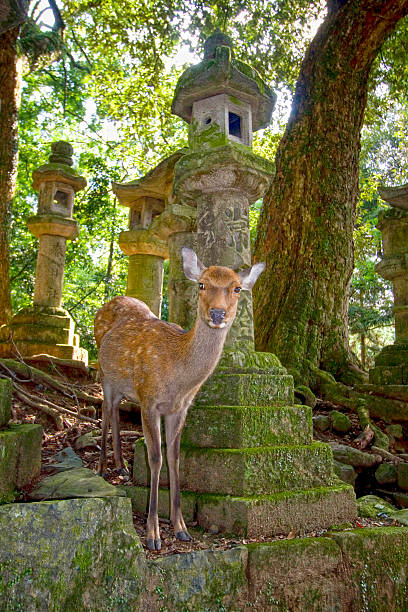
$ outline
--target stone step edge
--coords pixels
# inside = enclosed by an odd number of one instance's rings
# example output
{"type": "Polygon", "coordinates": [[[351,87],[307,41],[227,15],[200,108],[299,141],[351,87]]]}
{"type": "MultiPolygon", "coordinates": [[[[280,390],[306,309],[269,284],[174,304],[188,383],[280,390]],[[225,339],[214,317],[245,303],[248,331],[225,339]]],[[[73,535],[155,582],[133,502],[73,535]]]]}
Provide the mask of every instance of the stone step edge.
{"type": "MultiPolygon", "coordinates": [[[[332,448],[328,443],[314,440],[309,444],[281,444],[255,447],[233,448],[205,447],[181,444],[180,445],[180,450],[187,452],[206,453],[226,454],[228,455],[233,454],[240,455],[238,454],[253,455],[261,454],[264,452],[268,452],[282,450],[306,449],[313,450],[332,448]]],[[[141,446],[145,446],[145,440],[143,436],[135,442],[134,448],[141,446]]],[[[162,440],[162,447],[163,461],[165,452],[166,446],[162,440]]]]}
{"type": "MultiPolygon", "coordinates": [[[[186,491],[180,491],[181,505],[185,521],[196,522],[206,530],[216,525],[219,532],[252,537],[263,536],[268,537],[296,530],[304,533],[316,529],[323,529],[349,522],[357,518],[357,505],[353,487],[340,481],[331,486],[300,490],[280,492],[275,494],[247,496],[243,497],[217,494],[203,494],[186,491]],[[307,508],[308,512],[303,511],[307,508]]],[[[131,500],[133,511],[147,514],[150,487],[132,485],[120,487],[131,500]]],[[[159,517],[169,519],[169,488],[159,488],[159,517]]]]}

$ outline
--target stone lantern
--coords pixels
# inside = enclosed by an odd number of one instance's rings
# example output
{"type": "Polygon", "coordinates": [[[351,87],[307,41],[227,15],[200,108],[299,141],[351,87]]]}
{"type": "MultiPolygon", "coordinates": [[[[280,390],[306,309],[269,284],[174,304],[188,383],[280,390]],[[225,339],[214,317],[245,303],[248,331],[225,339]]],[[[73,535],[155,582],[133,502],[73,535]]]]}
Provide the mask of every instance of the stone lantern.
{"type": "MultiPolygon", "coordinates": [[[[293,381],[274,354],[255,352],[251,292],[242,291],[237,315],[226,341],[222,358],[210,379],[204,384],[189,411],[181,439],[180,474],[184,519],[197,521],[204,529],[215,525],[218,531],[258,536],[289,532],[295,524],[299,530],[315,529],[351,520],[357,514],[353,488],[337,482],[333,475],[333,459],[329,445],[313,442],[310,407],[293,405],[293,381]]],[[[178,206],[196,209],[196,252],[204,265],[223,265],[239,270],[251,266],[249,219],[249,205],[263,195],[272,177],[273,164],[251,152],[252,131],[266,126],[270,118],[276,97],[256,71],[234,57],[231,40],[225,35],[217,32],[205,42],[204,61],[182,73],[177,85],[172,107],[173,112],[189,122],[189,150],[175,163],[173,191],[178,206]]],[[[144,512],[148,491],[146,487],[149,480],[143,440],[135,444],[134,479],[139,488],[133,502],[144,512]]],[[[168,500],[168,473],[163,465],[160,478],[159,507],[168,500]]]]}
{"type": "Polygon", "coordinates": [[[375,265],[376,272],[385,279],[392,281],[394,298],[395,334],[395,344],[384,347],[375,360],[375,367],[369,371],[370,384],[403,385],[408,384],[408,184],[400,187],[384,188],[380,190],[381,197],[392,206],[388,210],[379,212],[378,227],[381,231],[383,244],[383,256],[380,262],[375,265]]]}
{"type": "MultiPolygon", "coordinates": [[[[27,225],[32,234],[39,239],[39,245],[34,290],[33,306],[20,311],[11,319],[10,328],[14,344],[11,348],[11,353],[16,348],[25,357],[45,353],[59,358],[81,360],[87,363],[87,351],[79,347],[79,337],[74,332],[74,323],[68,312],[61,307],[65,262],[66,240],[75,240],[78,236],[78,223],[72,218],[75,193],[86,187],[86,180],[72,168],[72,147],[68,142],[60,141],[52,144],[49,162],[33,172],[33,188],[38,191],[38,214],[32,216],[27,219],[27,225]]],[[[1,336],[5,339],[5,331],[1,336]]]]}

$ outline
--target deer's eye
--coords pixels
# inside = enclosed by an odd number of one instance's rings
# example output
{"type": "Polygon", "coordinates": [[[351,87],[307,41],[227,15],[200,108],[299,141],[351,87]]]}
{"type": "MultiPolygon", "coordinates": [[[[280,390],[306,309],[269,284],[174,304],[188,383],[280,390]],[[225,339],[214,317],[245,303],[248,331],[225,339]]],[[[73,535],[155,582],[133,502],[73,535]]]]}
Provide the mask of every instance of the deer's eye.
{"type": "Polygon", "coordinates": [[[241,291],[241,287],[238,286],[234,288],[234,293],[235,293],[239,294],[241,291]]]}
{"type": "Polygon", "coordinates": [[[200,282],[198,284],[199,290],[205,290],[205,286],[204,283],[200,282]]]}

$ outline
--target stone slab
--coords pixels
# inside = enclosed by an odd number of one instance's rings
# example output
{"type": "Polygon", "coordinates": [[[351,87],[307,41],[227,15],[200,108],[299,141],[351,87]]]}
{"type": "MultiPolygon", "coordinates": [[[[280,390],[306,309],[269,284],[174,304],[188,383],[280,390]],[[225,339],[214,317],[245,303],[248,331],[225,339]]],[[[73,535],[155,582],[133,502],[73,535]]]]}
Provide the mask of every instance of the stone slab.
{"type": "Polygon", "coordinates": [[[10,495],[15,489],[19,489],[28,484],[39,475],[41,467],[41,455],[42,429],[41,425],[33,424],[23,424],[21,425],[11,425],[0,432],[0,502],[9,499],[10,495]]]}
{"type": "Polygon", "coordinates": [[[257,374],[253,373],[224,373],[216,372],[202,387],[194,401],[195,405],[215,406],[220,405],[232,406],[292,405],[294,400],[293,377],[288,375],[257,374]]]}
{"type": "Polygon", "coordinates": [[[377,366],[369,370],[369,383],[373,385],[400,385],[408,383],[408,369],[406,366],[398,365],[394,366],[386,365],[377,366]]]}
{"type": "Polygon", "coordinates": [[[41,344],[73,344],[73,331],[68,328],[29,324],[15,324],[10,326],[12,331],[14,341],[29,341],[41,344]]]}
{"type": "Polygon", "coordinates": [[[48,470],[58,472],[63,472],[75,468],[81,468],[83,465],[81,458],[79,457],[71,447],[67,447],[50,457],[50,458],[48,463],[43,466],[48,470]]]}
{"type": "Polygon", "coordinates": [[[6,427],[10,419],[11,413],[12,390],[13,386],[11,379],[0,379],[0,428],[6,427]]]}
{"type": "MultiPolygon", "coordinates": [[[[204,449],[196,447],[181,447],[180,456],[180,489],[202,493],[217,493],[241,496],[277,493],[283,491],[329,486],[335,482],[332,453],[329,446],[318,441],[310,445],[292,445],[243,449],[204,449]]],[[[135,443],[134,468],[133,476],[135,484],[146,486],[150,481],[144,439],[142,438],[135,443]]],[[[166,463],[164,459],[160,477],[160,486],[168,488],[169,482],[166,463]]]]}
{"type": "Polygon", "coordinates": [[[312,442],[312,410],[305,406],[287,406],[283,407],[255,406],[192,406],[189,411],[182,435],[182,445],[218,448],[246,448],[260,446],[269,446],[279,444],[308,444],[312,442]]]}
{"type": "Polygon", "coordinates": [[[251,538],[270,537],[279,534],[287,534],[292,531],[298,534],[322,529],[352,521],[357,517],[357,508],[353,487],[342,483],[329,487],[323,487],[307,490],[291,491],[268,495],[243,498],[233,496],[203,495],[197,495],[197,520],[199,525],[206,529],[213,525],[217,526],[220,532],[246,536],[251,538]]]}
{"type": "Polygon", "coordinates": [[[375,366],[389,366],[408,365],[408,344],[395,344],[384,347],[375,359],[375,366]]]}
{"type": "Polygon", "coordinates": [[[75,468],[55,474],[45,478],[39,484],[30,494],[30,498],[34,500],[53,500],[58,499],[81,498],[124,496],[124,493],[116,487],[106,482],[101,476],[97,476],[94,472],[86,468],[75,468]]]}

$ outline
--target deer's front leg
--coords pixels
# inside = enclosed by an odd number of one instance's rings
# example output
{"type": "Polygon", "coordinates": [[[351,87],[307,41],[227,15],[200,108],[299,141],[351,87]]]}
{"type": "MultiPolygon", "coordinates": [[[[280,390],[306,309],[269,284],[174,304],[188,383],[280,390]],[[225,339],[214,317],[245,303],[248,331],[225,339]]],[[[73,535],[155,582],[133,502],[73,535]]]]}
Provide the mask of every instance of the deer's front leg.
{"type": "Polygon", "coordinates": [[[158,488],[160,471],[162,463],[161,445],[160,422],[160,415],[154,408],[148,411],[142,411],[142,422],[147,448],[148,458],[151,475],[149,511],[147,522],[147,547],[151,550],[161,550],[161,543],[158,516],[158,488]]]}
{"type": "Polygon", "coordinates": [[[185,409],[174,414],[168,415],[165,418],[167,455],[170,483],[170,517],[177,540],[188,541],[192,538],[188,533],[182,514],[180,503],[179,466],[180,444],[180,440],[182,431],[186,418],[187,410],[185,409]]]}

